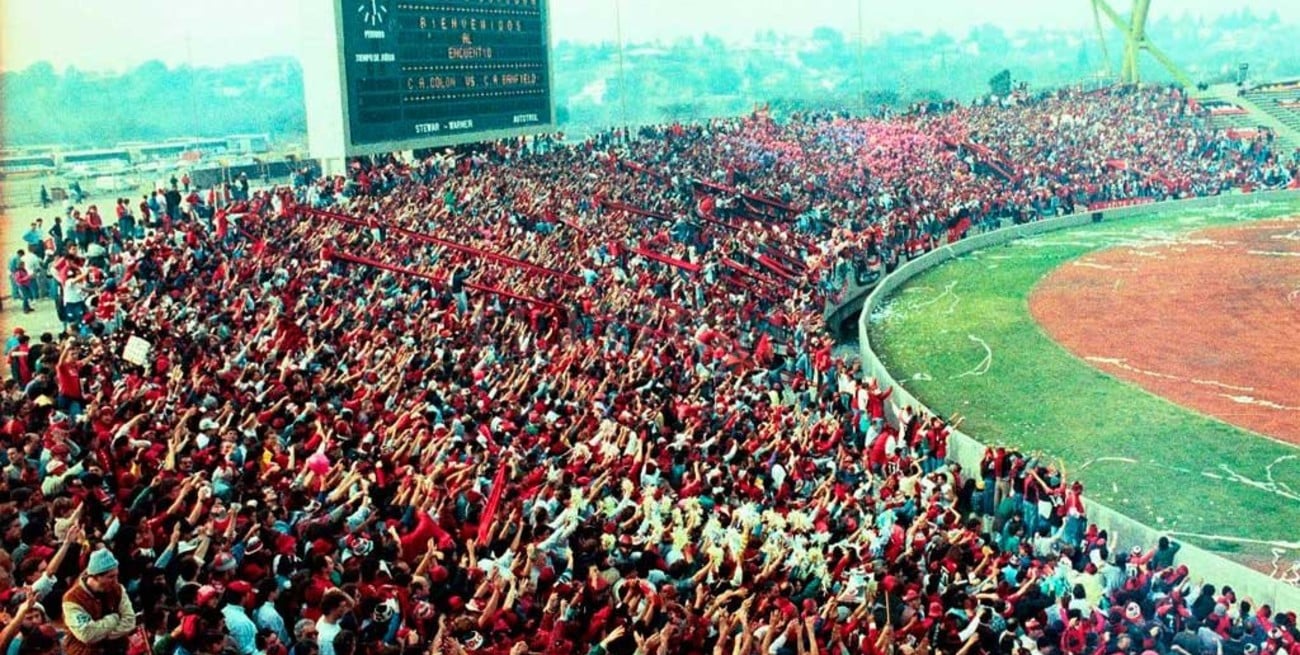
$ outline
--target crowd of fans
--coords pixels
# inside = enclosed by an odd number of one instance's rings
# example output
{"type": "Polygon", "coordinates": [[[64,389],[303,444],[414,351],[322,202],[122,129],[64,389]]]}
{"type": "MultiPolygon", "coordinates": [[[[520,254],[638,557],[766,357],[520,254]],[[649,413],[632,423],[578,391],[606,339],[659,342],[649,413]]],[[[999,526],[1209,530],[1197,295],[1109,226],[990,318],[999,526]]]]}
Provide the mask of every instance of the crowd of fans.
{"type": "Polygon", "coordinates": [[[17,328],[4,347],[11,374],[0,402],[5,449],[0,487],[0,601],[11,619],[0,639],[11,655],[271,655],[604,653],[1145,655],[1300,654],[1295,615],[1238,599],[1230,588],[1197,584],[1175,560],[1177,543],[1119,544],[1088,523],[1082,487],[1041,456],[991,449],[977,472],[946,461],[949,420],[895,404],[851,359],[836,355],[820,314],[847,280],[1003,220],[1031,220],[1106,199],[1220,194],[1296,168],[1264,140],[1229,140],[1200,122],[1175,90],[1115,89],[1093,94],[1065,91],[1011,107],[947,108],[881,120],[818,113],[778,123],[764,115],[605,133],[575,145],[511,141],[433,154],[415,161],[359,161],[341,177],[299,176],[297,185],[209,203],[198,193],[174,211],[117,224],[53,246],[49,265],[67,332],[34,338],[17,328]]]}

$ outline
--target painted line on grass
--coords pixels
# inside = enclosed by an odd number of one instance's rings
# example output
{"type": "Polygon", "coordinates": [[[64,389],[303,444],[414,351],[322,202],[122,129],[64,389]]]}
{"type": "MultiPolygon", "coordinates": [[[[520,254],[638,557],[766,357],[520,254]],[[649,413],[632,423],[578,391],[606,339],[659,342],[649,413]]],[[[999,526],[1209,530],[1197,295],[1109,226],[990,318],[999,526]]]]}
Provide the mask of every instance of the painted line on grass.
{"type": "Polygon", "coordinates": [[[1300,560],[1296,560],[1292,563],[1290,568],[1283,569],[1284,562],[1281,557],[1289,551],[1300,550],[1300,542],[1267,541],[1269,539],[1249,539],[1242,537],[1230,537],[1224,534],[1207,534],[1184,532],[1177,530],[1170,530],[1169,537],[1190,537],[1194,539],[1206,539],[1206,541],[1217,541],[1237,543],[1250,543],[1257,546],[1271,546],[1270,550],[1273,554],[1273,570],[1267,576],[1288,584],[1300,586],[1300,560]]]}
{"type": "MultiPolygon", "coordinates": [[[[1116,462],[1137,465],[1144,465],[1140,461],[1125,457],[1111,456],[1107,457],[1100,457],[1088,460],[1078,469],[1081,470],[1094,463],[1109,462],[1116,462]]],[[[1155,461],[1150,461],[1145,464],[1145,466],[1160,468],[1190,475],[1196,475],[1197,473],[1190,469],[1165,464],[1155,461]]],[[[1218,476],[1214,476],[1221,480],[1222,478],[1218,476]]]]}
{"type": "Polygon", "coordinates": [[[1178,531],[1170,531],[1166,534],[1176,537],[1189,537],[1199,539],[1269,546],[1273,559],[1271,563],[1272,571],[1266,574],[1272,578],[1288,584],[1300,586],[1300,560],[1294,560],[1288,568],[1283,568],[1286,564],[1282,558],[1290,552],[1300,549],[1300,542],[1293,542],[1262,540],[1245,538],[1223,535],[1218,535],[1178,531]]]}
{"type": "Polygon", "coordinates": [[[1286,455],[1276,459],[1266,467],[1266,477],[1269,483],[1273,484],[1278,488],[1290,493],[1296,493],[1285,483],[1274,479],[1273,472],[1273,467],[1277,464],[1286,461],[1300,459],[1300,455],[1286,455]]]}
{"type": "Polygon", "coordinates": [[[1218,469],[1228,474],[1227,480],[1235,482],[1286,498],[1295,502],[1300,503],[1300,495],[1294,494],[1282,489],[1274,482],[1260,481],[1249,478],[1233,470],[1227,464],[1220,464],[1218,469]]]}
{"type": "Polygon", "coordinates": [[[1085,469],[1094,463],[1099,462],[1120,462],[1132,464],[1139,464],[1138,461],[1130,458],[1122,457],[1098,457],[1100,458],[1089,459],[1079,467],[1079,471],[1085,469]]]}
{"type": "Polygon", "coordinates": [[[935,304],[946,297],[953,295],[953,290],[958,282],[954,280],[945,286],[944,291],[938,295],[926,301],[919,301],[909,304],[908,309],[913,310],[921,309],[935,304]]]}
{"type": "Polygon", "coordinates": [[[1205,534],[1179,531],[1168,531],[1169,535],[1230,542],[1263,545],[1292,550],[1300,550],[1300,541],[1294,542],[1255,539],[1222,535],[1205,534]]]}
{"type": "MultiPolygon", "coordinates": [[[[1265,468],[1266,480],[1262,481],[1251,479],[1231,469],[1225,464],[1220,464],[1218,468],[1224,475],[1210,471],[1201,471],[1200,475],[1207,478],[1227,482],[1233,482],[1245,485],[1295,501],[1300,503],[1300,496],[1287,485],[1274,479],[1272,470],[1275,465],[1289,460],[1300,459],[1300,455],[1287,455],[1276,459],[1265,468]]],[[[1136,465],[1143,465],[1141,462],[1127,457],[1110,456],[1090,459],[1083,463],[1078,470],[1083,470],[1095,463],[1114,462],[1136,465]]],[[[1195,476],[1196,472],[1185,468],[1172,466],[1153,461],[1144,465],[1147,466],[1164,469],[1195,476]]],[[[1116,487],[1112,490],[1118,494],[1120,490],[1116,487]]]]}
{"type": "Polygon", "coordinates": [[[981,376],[987,373],[991,366],[993,358],[993,351],[985,341],[972,334],[968,334],[968,339],[981,345],[986,352],[984,359],[969,371],[953,376],[949,379],[957,379],[969,376],[981,376]]]}
{"type": "Polygon", "coordinates": [[[1285,551],[1278,549],[1274,549],[1273,572],[1272,570],[1271,577],[1293,585],[1300,586],[1300,560],[1295,561],[1289,568],[1284,571],[1281,568],[1281,558],[1285,551]]]}

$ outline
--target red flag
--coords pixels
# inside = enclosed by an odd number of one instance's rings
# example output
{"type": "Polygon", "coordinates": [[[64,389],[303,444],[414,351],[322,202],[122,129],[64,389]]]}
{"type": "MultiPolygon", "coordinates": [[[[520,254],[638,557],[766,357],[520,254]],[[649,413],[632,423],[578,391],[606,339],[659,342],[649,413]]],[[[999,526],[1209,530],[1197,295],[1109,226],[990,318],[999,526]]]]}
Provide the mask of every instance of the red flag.
{"type": "Polygon", "coordinates": [[[699,202],[699,211],[702,215],[711,216],[713,215],[716,205],[716,200],[711,196],[706,196],[699,202]]]}
{"type": "Polygon", "coordinates": [[[487,537],[500,501],[505,486],[504,480],[507,467],[503,463],[498,465],[498,469],[493,481],[488,500],[480,520],[475,545],[482,545],[487,537]]]}
{"type": "Polygon", "coordinates": [[[754,356],[757,361],[764,366],[775,355],[770,336],[767,332],[763,332],[760,336],[754,350],[754,356]]]}

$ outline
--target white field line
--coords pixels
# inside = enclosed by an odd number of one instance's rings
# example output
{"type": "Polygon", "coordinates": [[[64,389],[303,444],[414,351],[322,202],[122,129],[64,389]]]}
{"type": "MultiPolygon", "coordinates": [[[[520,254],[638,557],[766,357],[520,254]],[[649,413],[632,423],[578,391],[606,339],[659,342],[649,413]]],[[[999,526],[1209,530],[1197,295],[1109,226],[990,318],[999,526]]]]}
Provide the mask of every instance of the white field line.
{"type": "Polygon", "coordinates": [[[1300,503],[1300,495],[1288,492],[1279,488],[1277,483],[1254,480],[1238,473],[1233,470],[1225,464],[1220,464],[1218,468],[1227,474],[1227,480],[1232,481],[1283,497],[1296,502],[1300,503]]]}
{"type": "Polygon", "coordinates": [[[972,369],[963,373],[951,377],[950,379],[957,379],[968,376],[981,376],[987,373],[991,366],[993,359],[993,352],[987,342],[971,334],[967,334],[970,340],[979,344],[983,347],[986,353],[985,357],[972,369]]]}
{"type": "Polygon", "coordinates": [[[1286,461],[1300,459],[1300,455],[1286,455],[1278,458],[1271,463],[1266,468],[1266,475],[1267,481],[1279,489],[1291,493],[1295,493],[1286,483],[1274,480],[1273,471],[1273,467],[1277,464],[1286,461]]]}
{"type": "MultiPolygon", "coordinates": [[[[1139,461],[1125,457],[1110,456],[1090,459],[1085,462],[1078,468],[1081,470],[1095,463],[1108,462],[1116,462],[1137,465],[1141,463],[1139,461]]],[[[1154,461],[1144,464],[1147,466],[1166,469],[1180,473],[1191,475],[1196,475],[1196,472],[1185,468],[1167,465],[1154,461]]]]}
{"type": "Polygon", "coordinates": [[[922,301],[917,301],[909,304],[907,310],[918,310],[932,305],[953,294],[953,291],[958,281],[953,281],[946,285],[943,292],[936,296],[928,300],[922,301]]]}
{"type": "Polygon", "coordinates": [[[1300,407],[1284,405],[1266,400],[1257,399],[1251,396],[1242,396],[1227,394],[1218,394],[1231,400],[1236,403],[1257,406],[1280,411],[1300,411],[1300,407]]]}
{"type": "Polygon", "coordinates": [[[1283,563],[1281,560],[1286,551],[1278,548],[1273,548],[1274,559],[1272,563],[1273,569],[1271,576],[1275,578],[1294,585],[1300,586],[1300,560],[1295,561],[1288,569],[1284,570],[1281,567],[1283,563]]]}
{"type": "Polygon", "coordinates": [[[1171,536],[1180,536],[1239,543],[1244,543],[1264,545],[1291,550],[1300,550],[1300,541],[1295,542],[1264,540],[1230,536],[1195,533],[1178,531],[1171,531],[1167,533],[1171,536]]]}
{"type": "Polygon", "coordinates": [[[1099,462],[1106,462],[1110,461],[1127,463],[1132,464],[1138,464],[1138,461],[1130,458],[1120,457],[1101,457],[1097,458],[1091,459],[1083,463],[1079,468],[1079,470],[1083,470],[1094,463],[1099,462]]]}
{"type": "Polygon", "coordinates": [[[1137,272],[1137,269],[1128,267],[1120,267],[1092,262],[1080,261],[1076,261],[1071,264],[1077,267],[1084,267],[1102,270],[1113,271],[1137,272]]]}
{"type": "MultiPolygon", "coordinates": [[[[1277,458],[1265,468],[1266,480],[1262,481],[1253,479],[1236,472],[1225,464],[1220,464],[1217,469],[1223,473],[1201,470],[1200,475],[1210,479],[1244,485],[1300,503],[1300,495],[1284,483],[1274,480],[1272,470],[1276,464],[1295,459],[1300,459],[1300,455],[1288,455],[1277,458]]],[[[1109,462],[1146,466],[1165,469],[1189,475],[1197,475],[1194,471],[1185,468],[1166,465],[1154,461],[1144,464],[1130,458],[1113,456],[1089,459],[1080,466],[1080,471],[1096,463],[1109,462]]],[[[1116,486],[1114,493],[1120,493],[1116,486]]]]}
{"type": "Polygon", "coordinates": [[[1280,251],[1248,250],[1247,254],[1275,257],[1300,257],[1300,252],[1280,251]]]}
{"type": "Polygon", "coordinates": [[[1190,379],[1138,368],[1128,364],[1126,360],[1121,358],[1109,358],[1093,356],[1084,357],[1086,361],[1114,366],[1123,370],[1156,378],[1190,383],[1205,386],[1211,386],[1235,391],[1250,392],[1256,390],[1252,387],[1244,387],[1215,381],[1196,378],[1190,379]]]}

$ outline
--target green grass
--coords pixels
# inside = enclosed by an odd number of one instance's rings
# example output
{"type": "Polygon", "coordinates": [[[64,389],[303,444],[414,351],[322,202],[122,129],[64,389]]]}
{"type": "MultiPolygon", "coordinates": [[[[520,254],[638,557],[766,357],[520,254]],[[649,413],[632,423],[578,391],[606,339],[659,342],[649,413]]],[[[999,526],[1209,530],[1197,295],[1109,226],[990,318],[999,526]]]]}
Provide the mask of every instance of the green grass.
{"type": "MultiPolygon", "coordinates": [[[[1153,217],[1120,220],[1054,233],[977,252],[924,273],[897,291],[872,318],[871,343],[896,379],[928,406],[945,415],[959,412],[968,418],[961,429],[988,444],[1004,444],[1062,459],[1070,476],[1084,480],[1088,495],[1152,526],[1170,531],[1276,541],[1300,540],[1300,502],[1233,479],[1231,472],[1268,486],[1271,480],[1300,489],[1300,451],[1174,404],[1091,367],[1054,342],[1030,316],[1027,299],[1035,285],[1053,269],[1084,254],[1134,240],[1169,239],[1198,228],[1300,213],[1300,201],[1243,206],[1230,210],[1180,210],[1153,217]],[[983,340],[992,352],[992,361],[984,375],[961,375],[977,369],[987,351],[970,335],[983,340]],[[1098,458],[1126,458],[1132,462],[1098,458]]],[[[1187,541],[1237,557],[1258,557],[1269,552],[1268,546],[1184,537],[1187,541]]]]}

